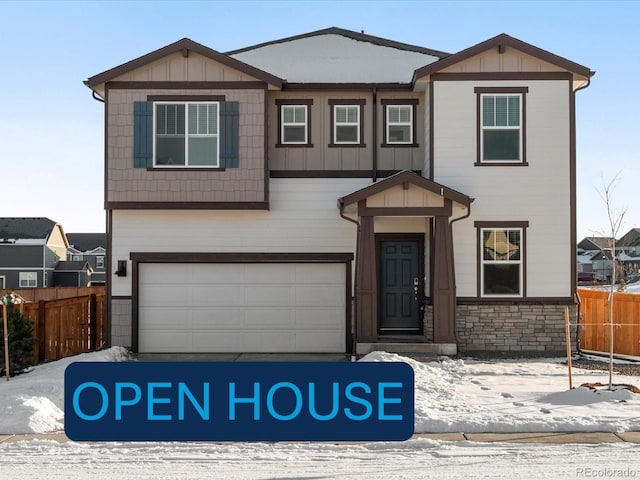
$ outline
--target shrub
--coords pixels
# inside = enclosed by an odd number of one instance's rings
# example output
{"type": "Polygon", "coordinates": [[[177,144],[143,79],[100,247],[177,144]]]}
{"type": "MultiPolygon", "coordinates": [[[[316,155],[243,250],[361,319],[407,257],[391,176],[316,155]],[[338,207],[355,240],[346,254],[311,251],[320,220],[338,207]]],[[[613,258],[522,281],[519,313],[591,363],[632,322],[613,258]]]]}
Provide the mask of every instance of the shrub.
{"type": "MultiPolygon", "coordinates": [[[[34,326],[32,321],[19,312],[18,307],[10,303],[7,306],[7,314],[9,337],[9,363],[11,376],[17,375],[33,364],[32,360],[34,355],[34,347],[36,340],[33,336],[33,330],[34,326]]],[[[0,370],[0,375],[6,375],[6,371],[4,347],[4,321],[0,317],[0,360],[2,367],[0,370]]]]}

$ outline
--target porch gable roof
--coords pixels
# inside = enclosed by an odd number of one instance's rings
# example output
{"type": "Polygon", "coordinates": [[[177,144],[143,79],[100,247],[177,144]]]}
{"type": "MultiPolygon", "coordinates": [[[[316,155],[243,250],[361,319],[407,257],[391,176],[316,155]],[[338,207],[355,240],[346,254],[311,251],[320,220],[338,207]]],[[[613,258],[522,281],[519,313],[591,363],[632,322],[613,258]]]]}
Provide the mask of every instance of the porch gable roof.
{"type": "Polygon", "coordinates": [[[430,192],[441,196],[447,199],[460,204],[468,208],[474,199],[462,193],[431,180],[415,173],[409,170],[404,170],[382,180],[374,184],[370,185],[338,199],[338,204],[340,208],[353,204],[392,188],[406,183],[411,184],[430,192]]]}

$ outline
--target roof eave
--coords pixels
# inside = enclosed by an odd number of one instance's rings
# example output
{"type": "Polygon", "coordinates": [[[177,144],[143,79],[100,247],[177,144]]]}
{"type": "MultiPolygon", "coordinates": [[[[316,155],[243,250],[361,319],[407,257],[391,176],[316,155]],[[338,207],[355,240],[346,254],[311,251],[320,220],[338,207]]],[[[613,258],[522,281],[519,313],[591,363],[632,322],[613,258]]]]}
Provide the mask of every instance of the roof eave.
{"type": "Polygon", "coordinates": [[[100,86],[120,76],[171,54],[182,51],[186,56],[191,51],[198,53],[214,61],[218,62],[252,76],[276,87],[281,88],[284,80],[276,76],[198,43],[188,38],[184,38],[178,41],[130,61],[88,78],[84,83],[90,88],[95,91],[101,90],[100,86]]]}
{"type": "Polygon", "coordinates": [[[412,80],[412,86],[421,78],[438,72],[443,69],[465,60],[492,48],[502,49],[505,47],[510,47],[533,56],[564,69],[573,74],[581,76],[587,79],[593,76],[595,72],[584,66],[525,42],[503,33],[492,38],[463,50],[448,57],[444,58],[415,70],[412,80]]]}

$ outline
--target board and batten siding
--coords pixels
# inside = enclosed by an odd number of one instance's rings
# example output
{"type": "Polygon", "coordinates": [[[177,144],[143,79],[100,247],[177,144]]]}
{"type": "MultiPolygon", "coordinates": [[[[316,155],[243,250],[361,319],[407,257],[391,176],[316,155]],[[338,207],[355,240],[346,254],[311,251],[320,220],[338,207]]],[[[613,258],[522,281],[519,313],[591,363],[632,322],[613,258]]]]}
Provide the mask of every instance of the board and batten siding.
{"type": "Polygon", "coordinates": [[[529,221],[526,233],[527,297],[570,297],[571,291],[570,106],[568,81],[525,81],[434,81],[434,180],[475,198],[469,218],[453,225],[457,296],[474,298],[477,294],[477,239],[474,221],[529,221]],[[526,96],[526,160],[529,166],[474,166],[477,156],[476,133],[476,95],[473,88],[483,86],[529,87],[526,96]]]}
{"type": "MultiPolygon", "coordinates": [[[[272,179],[270,187],[271,195],[271,211],[225,210],[212,211],[196,210],[113,210],[112,267],[115,271],[118,260],[129,260],[129,252],[242,252],[333,253],[355,252],[356,228],[354,224],[341,218],[336,203],[338,198],[370,184],[369,179],[272,179]]],[[[112,279],[112,296],[131,296],[131,277],[114,277],[112,279]]]]}
{"type": "Polygon", "coordinates": [[[190,90],[154,89],[144,90],[110,89],[108,95],[107,180],[107,202],[261,202],[265,200],[264,101],[265,91],[258,89],[215,90],[207,89],[190,90]],[[223,95],[226,101],[239,101],[239,167],[222,170],[198,169],[194,172],[184,168],[178,170],[169,168],[158,169],[134,168],[133,156],[134,132],[133,105],[135,101],[147,101],[147,95],[170,95],[174,96],[205,95],[223,95]]]}
{"type": "Polygon", "coordinates": [[[269,162],[271,170],[372,170],[373,150],[377,149],[377,170],[423,170],[425,162],[425,153],[422,135],[424,128],[424,94],[408,92],[378,93],[376,109],[377,125],[376,143],[373,142],[373,95],[370,91],[337,91],[325,93],[316,91],[296,92],[269,92],[269,162]],[[417,125],[418,147],[380,147],[384,140],[382,100],[394,99],[418,99],[416,115],[417,125]],[[312,100],[311,111],[311,147],[294,146],[277,146],[278,132],[278,107],[275,100],[289,100],[294,101],[298,99],[312,100]],[[363,146],[330,146],[332,124],[330,100],[346,100],[366,100],[362,110],[362,120],[364,128],[363,146]]]}

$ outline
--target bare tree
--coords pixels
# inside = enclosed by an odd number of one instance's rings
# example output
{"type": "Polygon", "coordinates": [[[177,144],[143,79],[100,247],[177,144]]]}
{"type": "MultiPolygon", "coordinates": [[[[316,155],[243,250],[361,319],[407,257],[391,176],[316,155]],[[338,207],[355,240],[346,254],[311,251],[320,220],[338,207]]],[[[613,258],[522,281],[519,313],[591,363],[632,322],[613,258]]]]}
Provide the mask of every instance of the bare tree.
{"type": "Polygon", "coordinates": [[[607,232],[604,236],[608,238],[608,245],[611,253],[612,265],[612,274],[608,300],[609,300],[609,390],[612,390],[614,339],[613,308],[614,304],[614,290],[617,278],[616,251],[616,238],[620,231],[627,209],[615,210],[613,204],[615,188],[622,172],[620,171],[607,183],[601,173],[602,188],[596,190],[604,202],[606,207],[608,221],[607,232]]]}

